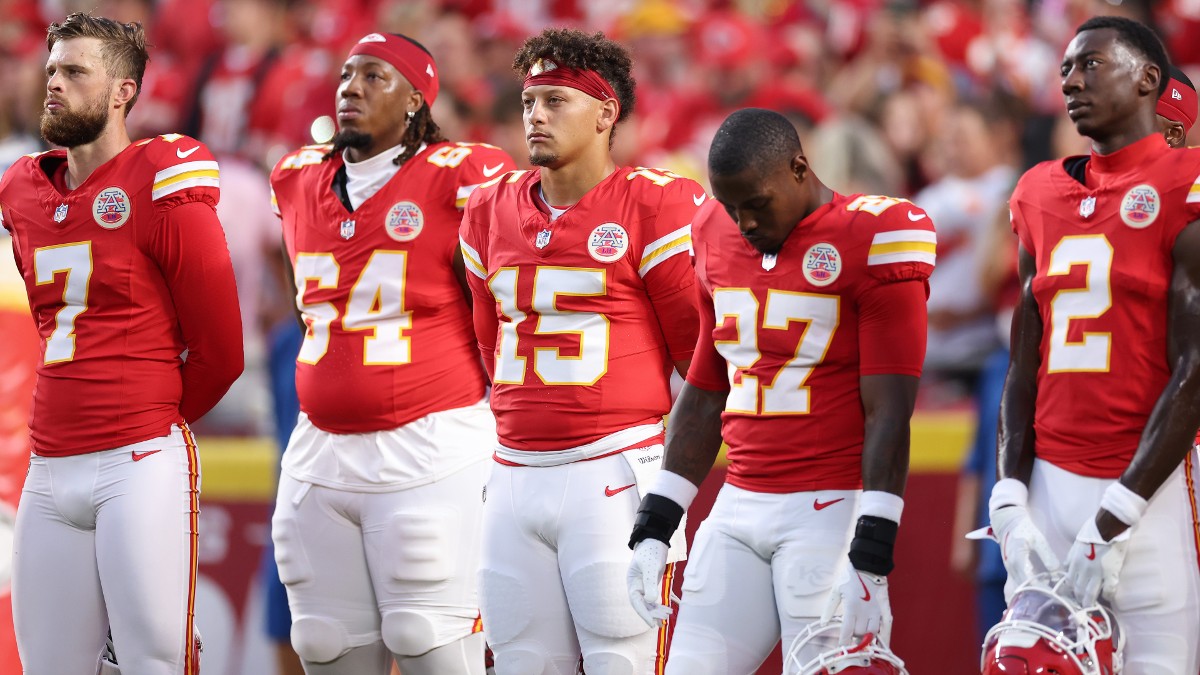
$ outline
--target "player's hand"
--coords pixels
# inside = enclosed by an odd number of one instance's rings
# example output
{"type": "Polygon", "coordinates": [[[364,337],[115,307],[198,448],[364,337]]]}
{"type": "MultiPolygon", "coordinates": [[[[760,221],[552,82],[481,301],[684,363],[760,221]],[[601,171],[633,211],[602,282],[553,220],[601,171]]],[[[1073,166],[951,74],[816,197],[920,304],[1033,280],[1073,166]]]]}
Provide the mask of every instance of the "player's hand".
{"type": "Polygon", "coordinates": [[[1128,528],[1111,540],[1105,541],[1099,533],[1094,518],[1089,518],[1077,535],[1067,557],[1067,578],[1077,600],[1085,607],[1095,604],[1098,597],[1102,596],[1107,600],[1111,601],[1115,592],[1120,572],[1126,556],[1127,544],[1132,528],[1128,528]]]}
{"type": "Polygon", "coordinates": [[[627,582],[629,598],[634,609],[645,622],[653,628],[658,628],[666,621],[672,612],[672,608],[659,603],[660,591],[669,547],[661,541],[647,538],[642,540],[634,547],[632,559],[627,574],[627,582]]]}
{"type": "Polygon", "coordinates": [[[1061,564],[1042,532],[1032,523],[1025,505],[1007,505],[992,510],[990,516],[993,533],[1000,545],[1004,567],[1015,585],[1019,585],[1043,571],[1052,572],[1058,571],[1061,564]]]}
{"type": "Polygon", "coordinates": [[[836,614],[839,604],[843,607],[843,620],[839,640],[840,644],[851,644],[871,632],[884,645],[890,644],[890,636],[893,622],[888,595],[887,578],[860,571],[847,564],[838,583],[833,589],[821,618],[822,622],[828,621],[836,614]]]}

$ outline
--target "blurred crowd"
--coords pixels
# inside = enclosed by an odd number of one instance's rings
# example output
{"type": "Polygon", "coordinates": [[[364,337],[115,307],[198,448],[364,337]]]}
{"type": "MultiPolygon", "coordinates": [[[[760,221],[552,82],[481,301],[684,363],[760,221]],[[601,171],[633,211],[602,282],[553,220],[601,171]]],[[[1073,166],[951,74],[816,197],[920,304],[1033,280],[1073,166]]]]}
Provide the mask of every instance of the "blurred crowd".
{"type": "MultiPolygon", "coordinates": [[[[443,84],[433,114],[450,139],[491,142],[525,163],[518,79],[510,69],[512,56],[525,37],[553,24],[601,30],[631,46],[639,88],[636,115],[616,135],[615,157],[622,163],[664,167],[705,182],[704,162],[711,135],[726,113],[752,105],[776,109],[792,117],[819,175],[837,191],[908,196],[929,211],[939,229],[939,259],[931,290],[929,379],[934,385],[922,403],[954,402],[970,392],[983,362],[1003,343],[1004,308],[1012,299],[1010,264],[1005,200],[1019,172],[1039,160],[1087,151],[1062,112],[1057,63],[1076,26],[1093,14],[1123,14],[1156,25],[1179,65],[1200,64],[1200,0],[1148,3],[1131,0],[668,0],[30,0],[0,0],[0,167],[42,146],[37,129],[44,94],[45,26],[72,11],[85,10],[147,26],[152,58],[129,126],[135,138],[176,131],[202,139],[222,161],[222,209],[242,293],[251,365],[269,328],[290,312],[266,260],[277,250],[278,229],[269,211],[266,172],[288,150],[332,136],[335,83],[344,55],[359,37],[373,31],[400,32],[418,39],[434,54],[443,84]]],[[[258,400],[253,366],[221,423],[235,432],[261,433],[269,413],[258,400]]]]}

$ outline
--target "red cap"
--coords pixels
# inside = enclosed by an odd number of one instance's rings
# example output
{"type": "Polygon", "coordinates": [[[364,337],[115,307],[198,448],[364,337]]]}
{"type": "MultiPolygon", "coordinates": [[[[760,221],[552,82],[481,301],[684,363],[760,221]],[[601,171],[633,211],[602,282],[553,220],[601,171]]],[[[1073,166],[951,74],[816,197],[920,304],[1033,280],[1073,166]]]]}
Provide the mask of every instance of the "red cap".
{"type": "Polygon", "coordinates": [[[1198,99],[1196,90],[1172,76],[1166,89],[1157,102],[1156,113],[1168,119],[1182,124],[1186,134],[1196,121],[1198,110],[1198,99]]]}
{"type": "Polygon", "coordinates": [[[349,56],[362,54],[378,58],[392,65],[415,89],[423,94],[426,104],[432,107],[439,90],[439,79],[436,67],[432,56],[414,41],[404,36],[382,33],[371,33],[360,40],[351,50],[349,56]]]}

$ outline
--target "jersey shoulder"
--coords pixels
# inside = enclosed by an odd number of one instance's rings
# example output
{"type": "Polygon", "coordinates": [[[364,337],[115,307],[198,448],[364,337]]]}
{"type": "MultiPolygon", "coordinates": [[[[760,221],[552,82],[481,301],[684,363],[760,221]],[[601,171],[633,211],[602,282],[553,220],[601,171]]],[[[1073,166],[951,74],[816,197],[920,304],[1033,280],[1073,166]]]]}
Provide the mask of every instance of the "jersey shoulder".
{"type": "Polygon", "coordinates": [[[472,192],[481,184],[498,177],[515,168],[515,162],[499,147],[484,143],[451,142],[447,141],[431,146],[413,160],[421,163],[421,176],[432,186],[444,186],[453,191],[454,208],[464,209],[472,192]]]}
{"type": "Polygon", "coordinates": [[[623,175],[623,179],[618,181],[618,185],[623,186],[631,199],[643,204],[653,206],[684,206],[694,210],[700,207],[708,198],[705,189],[697,182],[667,169],[637,166],[638,167],[623,167],[617,171],[623,175]]]}
{"type": "Polygon", "coordinates": [[[841,199],[834,208],[849,219],[852,225],[846,230],[859,246],[866,247],[866,268],[869,275],[879,281],[887,283],[910,280],[926,280],[932,272],[936,261],[936,233],[934,224],[928,214],[919,206],[906,199],[880,195],[855,195],[841,199]]]}
{"type": "Polygon", "coordinates": [[[219,199],[219,168],[215,158],[205,144],[193,138],[180,134],[167,134],[138,141],[134,145],[139,155],[138,164],[152,172],[152,201],[159,205],[180,201],[205,201],[215,205],[219,199]]]}
{"type": "MultiPolygon", "coordinates": [[[[20,157],[9,166],[0,176],[0,196],[8,190],[31,178],[33,171],[37,170],[37,163],[41,157],[55,153],[65,157],[65,151],[57,150],[27,154],[20,157]]],[[[16,195],[9,195],[10,199],[16,195]]]]}

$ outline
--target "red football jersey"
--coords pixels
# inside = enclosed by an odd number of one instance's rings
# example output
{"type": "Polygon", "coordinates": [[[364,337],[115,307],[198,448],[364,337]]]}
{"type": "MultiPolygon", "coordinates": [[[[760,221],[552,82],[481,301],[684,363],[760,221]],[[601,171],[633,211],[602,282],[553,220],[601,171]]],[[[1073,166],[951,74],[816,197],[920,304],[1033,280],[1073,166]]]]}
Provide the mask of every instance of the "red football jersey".
{"type": "Polygon", "coordinates": [[[700,281],[701,335],[687,379],[692,385],[712,391],[729,390],[722,418],[722,436],[729,446],[728,482],[743,489],[772,493],[861,488],[864,417],[859,381],[862,375],[897,374],[920,376],[925,350],[927,280],[934,266],[936,240],[933,224],[924,211],[910,202],[890,197],[834,194],[834,198],[797,224],[776,256],[764,255],[743,239],[736,225],[716,202],[703,208],[694,225],[697,275],[700,281]]]}
{"type": "Polygon", "coordinates": [[[15,253],[43,345],[30,421],[34,453],[45,456],[63,456],[107,449],[166,435],[171,424],[197,419],[217,402],[242,369],[242,334],[233,271],[224,235],[214,209],[219,196],[217,163],[204,145],[186,136],[168,135],[134,143],[96,170],[76,189],[63,192],[66,151],[46,152],[20,159],[0,180],[0,204],[4,225],[13,235],[15,253]]]}
{"type": "Polygon", "coordinates": [[[297,302],[308,328],[297,363],[297,387],[301,408],[318,428],[334,433],[364,433],[396,428],[431,413],[471,405],[483,399],[487,382],[476,350],[469,309],[459,280],[453,269],[462,206],[473,187],[514,167],[513,160],[500,149],[489,145],[446,142],[432,145],[404,163],[380,190],[349,213],[331,187],[343,161],[340,154],[323,162],[329,146],[310,146],[284,157],[273,171],[271,182],[297,284],[297,302]]]}
{"type": "Polygon", "coordinates": [[[1034,426],[1036,455],[1076,474],[1115,479],[1129,466],[1150,413],[1171,376],[1167,356],[1167,299],[1173,267],[1172,251],[1177,234],[1200,214],[1200,151],[1170,149],[1157,133],[1108,156],[1091,155],[1087,165],[1086,186],[1067,173],[1062,160],[1044,162],[1030,169],[1020,180],[1010,202],[1013,226],[1024,248],[1037,260],[1033,289],[1043,324],[1034,426]]]}
{"type": "Polygon", "coordinates": [[[484,360],[493,377],[492,403],[501,444],[516,451],[550,451],[576,448],[632,427],[659,423],[671,405],[669,378],[672,362],[691,358],[697,329],[691,261],[690,223],[706,192],[696,182],[660,170],[622,167],[606,178],[552,223],[540,206],[540,171],[517,171],[482,187],[471,196],[461,228],[464,257],[475,302],[476,331],[484,360]]]}

